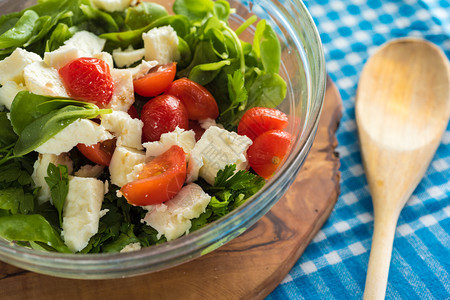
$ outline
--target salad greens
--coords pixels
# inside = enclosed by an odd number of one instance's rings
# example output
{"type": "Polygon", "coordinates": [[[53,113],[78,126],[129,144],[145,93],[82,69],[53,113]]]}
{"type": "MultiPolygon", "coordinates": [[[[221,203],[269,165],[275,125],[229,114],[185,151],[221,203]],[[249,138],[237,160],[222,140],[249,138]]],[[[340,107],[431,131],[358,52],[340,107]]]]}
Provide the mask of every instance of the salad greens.
{"type": "MultiPolygon", "coordinates": [[[[235,30],[231,29],[227,19],[233,11],[226,0],[176,0],[173,6],[174,15],[170,15],[164,7],[156,3],[144,2],[120,12],[107,12],[94,7],[89,0],[38,0],[37,4],[23,11],[0,16],[0,61],[8,56],[18,47],[31,51],[43,56],[44,52],[56,50],[78,31],[88,30],[106,39],[105,51],[132,46],[136,49],[143,46],[142,34],[153,28],[170,25],[178,35],[181,58],[177,63],[177,77],[186,77],[206,87],[213,95],[218,103],[220,115],[218,120],[226,129],[233,130],[246,110],[256,106],[275,108],[286,96],[286,84],[279,74],[281,55],[281,48],[273,28],[264,20],[257,22],[257,16],[251,17],[235,30]],[[250,26],[256,26],[253,43],[243,41],[238,37],[250,26]]],[[[18,93],[13,102],[10,111],[0,105],[0,236],[26,246],[44,251],[70,252],[61,239],[62,212],[68,189],[69,174],[65,166],[49,165],[45,179],[50,189],[52,201],[41,204],[37,201],[38,188],[34,188],[31,176],[37,155],[34,150],[77,119],[82,118],[90,119],[111,111],[102,109],[91,103],[41,96],[24,91],[18,93]]],[[[99,230],[80,253],[118,252],[127,244],[138,242],[144,247],[165,242],[165,237],[157,239],[157,231],[141,222],[146,212],[144,208],[128,204],[124,198],[117,197],[118,186],[111,186],[103,201],[102,210],[109,211],[100,219],[99,230]]],[[[247,171],[236,171],[236,165],[229,165],[219,172],[212,186],[200,179],[198,183],[212,198],[205,212],[192,221],[192,232],[232,211],[260,189],[265,183],[264,179],[247,171]]],[[[76,168],[88,161],[74,148],[70,154],[76,168]]],[[[109,176],[107,169],[100,179],[106,180],[109,176]]]]}

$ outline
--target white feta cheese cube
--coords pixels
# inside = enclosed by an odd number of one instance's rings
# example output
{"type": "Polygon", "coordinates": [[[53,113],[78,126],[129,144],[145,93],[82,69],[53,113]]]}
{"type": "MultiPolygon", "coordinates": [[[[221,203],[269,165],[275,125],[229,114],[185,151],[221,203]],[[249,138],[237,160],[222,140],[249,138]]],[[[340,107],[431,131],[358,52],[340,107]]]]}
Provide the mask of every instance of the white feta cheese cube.
{"type": "Polygon", "coordinates": [[[248,166],[246,152],[248,148],[253,142],[246,136],[241,136],[234,132],[230,132],[215,126],[210,126],[204,133],[191,152],[191,157],[188,166],[188,171],[187,182],[195,181],[199,176],[206,180],[208,183],[213,184],[218,171],[224,169],[227,164],[236,164],[236,170],[245,170],[248,166]]]}
{"type": "Polygon", "coordinates": [[[122,11],[129,7],[133,1],[134,0],[91,0],[91,3],[97,8],[110,12],[118,11],[122,11]]]}
{"type": "Polygon", "coordinates": [[[145,162],[145,154],[143,151],[139,151],[135,149],[125,147],[117,146],[114,152],[109,166],[110,176],[111,183],[121,187],[129,182],[126,176],[132,173],[135,166],[141,164],[145,162]]]}
{"type": "Polygon", "coordinates": [[[138,119],[133,119],[128,113],[121,111],[114,111],[110,114],[105,114],[101,116],[101,123],[106,129],[114,134],[117,138],[116,146],[123,146],[138,149],[143,149],[142,144],[142,134],[143,122],[138,119]]]}
{"type": "Polygon", "coordinates": [[[112,139],[113,137],[103,126],[87,119],[78,119],[66,127],[34,150],[40,153],[59,154],[69,151],[79,143],[88,145],[92,145],[105,140],[112,139]]]}
{"type": "Polygon", "coordinates": [[[142,63],[137,66],[133,68],[129,68],[128,70],[130,70],[132,74],[134,80],[138,79],[144,76],[153,68],[158,65],[158,62],[156,61],[142,61],[142,63]]]}
{"type": "Polygon", "coordinates": [[[69,46],[67,47],[79,49],[83,56],[87,57],[91,57],[95,54],[102,52],[103,49],[106,42],[106,40],[88,31],[79,31],[74,34],[71,38],[64,42],[64,45],[69,46]]]}
{"type": "Polygon", "coordinates": [[[104,185],[102,181],[92,178],[87,178],[75,177],[69,176],[69,189],[63,209],[63,215],[62,234],[65,243],[71,251],[76,252],[81,250],[86,247],[91,237],[97,233],[99,223],[101,206],[104,196],[104,185]]]}
{"type": "Polygon", "coordinates": [[[8,81],[14,81],[19,84],[24,82],[23,75],[23,71],[26,66],[32,63],[42,61],[41,57],[35,53],[29,52],[21,48],[16,48],[11,54],[0,62],[0,84],[3,85],[8,81]]]}
{"type": "Polygon", "coordinates": [[[67,64],[72,61],[76,59],[84,56],[84,52],[78,48],[66,45],[59,48],[51,52],[44,52],[44,62],[48,65],[46,66],[52,67],[56,69],[59,69],[67,64]]]}
{"type": "Polygon", "coordinates": [[[28,65],[24,68],[23,73],[25,84],[27,89],[31,92],[35,94],[46,96],[59,97],[69,97],[62,82],[58,72],[55,68],[47,66],[44,62],[36,62],[28,65]]]}
{"type": "Polygon", "coordinates": [[[145,54],[145,49],[143,48],[139,49],[135,49],[131,46],[130,45],[127,49],[123,50],[119,48],[113,50],[112,55],[114,61],[118,67],[123,67],[127,66],[127,67],[140,60],[144,58],[145,54]]]}
{"type": "Polygon", "coordinates": [[[3,105],[9,110],[11,109],[11,105],[14,99],[18,92],[25,90],[26,90],[22,83],[17,84],[15,81],[8,81],[1,87],[0,88],[0,106],[3,105]]]}
{"type": "Polygon", "coordinates": [[[200,216],[205,210],[211,199],[211,197],[203,191],[201,187],[194,183],[190,183],[182,188],[178,194],[172,199],[161,204],[146,206],[145,207],[148,211],[143,220],[148,225],[152,227],[158,231],[158,238],[164,235],[168,241],[175,239],[186,233],[187,235],[192,225],[191,220],[200,216]]]}
{"type": "Polygon", "coordinates": [[[101,51],[103,52],[93,54],[93,58],[97,58],[101,60],[102,60],[107,63],[110,69],[110,70],[114,68],[114,64],[112,56],[107,52],[101,51]]]}
{"type": "Polygon", "coordinates": [[[145,54],[145,60],[156,60],[160,64],[165,64],[179,60],[180,54],[178,48],[179,43],[177,34],[171,26],[167,25],[168,26],[164,26],[152,29],[146,33],[143,33],[142,37],[144,42],[145,54]]]}
{"type": "Polygon", "coordinates": [[[147,159],[158,156],[162,154],[168,150],[174,145],[180,146],[184,151],[189,159],[189,155],[194,147],[196,142],[195,139],[195,134],[193,130],[188,131],[181,129],[177,126],[175,130],[171,132],[162,134],[159,141],[151,142],[144,143],[143,145],[146,149],[146,155],[147,159]]]}
{"type": "Polygon", "coordinates": [[[51,196],[50,189],[48,185],[45,180],[45,177],[48,177],[47,170],[50,163],[52,163],[57,166],[62,165],[66,165],[68,170],[68,174],[71,174],[73,170],[73,164],[67,153],[64,153],[59,155],[51,154],[39,154],[38,158],[34,164],[34,169],[31,177],[34,183],[34,187],[41,187],[38,193],[38,200],[39,204],[43,203],[47,201],[51,201],[51,196]]]}
{"type": "Polygon", "coordinates": [[[223,125],[221,124],[216,123],[215,119],[210,118],[206,118],[208,119],[200,120],[198,121],[201,128],[205,129],[206,131],[209,127],[213,126],[216,126],[223,129],[223,125]]]}
{"type": "Polygon", "coordinates": [[[135,242],[137,243],[133,243],[126,245],[121,251],[120,249],[120,253],[123,253],[137,251],[141,249],[141,246],[139,242],[135,242]]]}
{"type": "Polygon", "coordinates": [[[110,102],[108,103],[107,108],[110,108],[114,110],[127,112],[134,102],[135,101],[134,94],[133,79],[131,71],[126,69],[111,69],[111,75],[113,80],[114,86],[113,94],[110,102]]]}
{"type": "Polygon", "coordinates": [[[106,166],[98,165],[82,165],[79,170],[74,173],[75,176],[80,177],[85,177],[98,178],[102,173],[105,167],[106,166]]]}

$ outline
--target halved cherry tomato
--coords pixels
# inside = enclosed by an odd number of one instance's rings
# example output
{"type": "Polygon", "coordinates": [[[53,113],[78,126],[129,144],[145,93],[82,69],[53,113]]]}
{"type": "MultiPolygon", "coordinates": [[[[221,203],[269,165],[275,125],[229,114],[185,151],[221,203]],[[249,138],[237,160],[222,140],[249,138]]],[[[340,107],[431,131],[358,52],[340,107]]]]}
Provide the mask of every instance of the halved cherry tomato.
{"type": "Polygon", "coordinates": [[[291,141],[291,135],[285,131],[279,130],[271,130],[263,133],[256,137],[253,143],[247,151],[248,159],[250,167],[259,175],[268,180],[274,173],[286,155],[289,149],[291,141]]]}
{"type": "Polygon", "coordinates": [[[155,158],[146,164],[143,169],[138,175],[138,179],[123,186],[120,191],[130,204],[142,206],[162,203],[173,198],[181,190],[186,178],[186,157],[185,153],[181,147],[174,145],[168,150],[155,158]]]}
{"type": "Polygon", "coordinates": [[[102,60],[94,58],[81,57],[68,63],[58,70],[63,83],[70,97],[78,100],[82,100],[94,103],[102,107],[109,103],[112,97],[114,85],[108,64],[102,60]]]}
{"type": "Polygon", "coordinates": [[[131,117],[135,119],[139,119],[139,115],[137,110],[135,106],[134,107],[133,105],[129,108],[128,113],[131,117]]]}
{"type": "Polygon", "coordinates": [[[93,145],[78,144],[77,147],[80,152],[87,158],[91,161],[97,164],[105,166],[109,166],[116,144],[116,139],[109,139],[111,140],[106,140],[93,145]]]}
{"type": "Polygon", "coordinates": [[[156,96],[164,92],[169,86],[175,78],[176,70],[176,62],[171,63],[157,66],[152,69],[144,76],[133,81],[134,89],[136,93],[142,96],[147,97],[151,97],[156,96]]]}
{"type": "Polygon", "coordinates": [[[195,135],[195,138],[196,142],[199,140],[205,131],[200,125],[198,121],[194,120],[189,120],[189,129],[194,131],[195,135]]]}
{"type": "Polygon", "coordinates": [[[262,133],[266,131],[278,129],[278,130],[282,130],[286,128],[288,124],[288,119],[286,114],[277,109],[260,107],[255,107],[246,111],[239,122],[237,131],[239,135],[244,135],[248,136],[252,140],[253,140],[262,133]]]}
{"type": "Polygon", "coordinates": [[[167,95],[163,94],[148,101],[143,107],[141,114],[141,119],[144,124],[142,131],[142,136],[143,142],[149,142],[158,141],[162,133],[172,132],[177,127],[188,130],[188,114],[186,109],[182,102],[178,98],[171,95],[167,95]]]}
{"type": "Polygon", "coordinates": [[[170,86],[166,92],[166,94],[173,95],[180,99],[187,109],[189,119],[194,120],[203,120],[209,118],[216,119],[219,115],[218,106],[214,98],[210,92],[205,88],[201,85],[197,83],[186,78],[180,78],[182,79],[175,80],[170,86]]]}

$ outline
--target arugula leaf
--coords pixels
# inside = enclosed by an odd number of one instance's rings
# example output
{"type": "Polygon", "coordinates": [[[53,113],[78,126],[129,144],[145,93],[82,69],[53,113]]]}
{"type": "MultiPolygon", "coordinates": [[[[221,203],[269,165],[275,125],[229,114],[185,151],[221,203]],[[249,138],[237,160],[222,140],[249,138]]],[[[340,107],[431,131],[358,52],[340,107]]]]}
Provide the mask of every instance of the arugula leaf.
{"type": "Polygon", "coordinates": [[[67,253],[71,252],[63,242],[59,234],[43,216],[35,214],[30,215],[17,214],[13,215],[0,216],[0,236],[8,240],[12,241],[41,242],[51,247],[60,252],[67,253]]]}
{"type": "Polygon", "coordinates": [[[52,201],[58,212],[60,226],[62,226],[62,212],[69,188],[68,170],[66,165],[61,165],[57,166],[50,162],[47,169],[47,173],[48,177],[45,177],[45,180],[48,185],[50,189],[52,201]]]}

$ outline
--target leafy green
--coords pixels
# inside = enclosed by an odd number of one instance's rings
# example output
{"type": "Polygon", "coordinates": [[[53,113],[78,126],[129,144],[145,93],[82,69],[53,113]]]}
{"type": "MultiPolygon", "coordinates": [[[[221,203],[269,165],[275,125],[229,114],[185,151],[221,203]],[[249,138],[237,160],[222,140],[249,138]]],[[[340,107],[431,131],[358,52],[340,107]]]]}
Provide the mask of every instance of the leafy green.
{"type": "Polygon", "coordinates": [[[59,234],[43,216],[35,214],[30,215],[17,214],[13,215],[0,216],[0,236],[8,240],[12,241],[41,242],[50,246],[57,251],[65,253],[69,253],[71,252],[63,242],[59,234]]]}
{"type": "Polygon", "coordinates": [[[25,155],[37,148],[77,119],[84,118],[96,118],[99,114],[110,113],[109,109],[99,109],[95,104],[67,99],[54,99],[50,97],[36,95],[26,91],[22,91],[17,94],[11,106],[10,118],[13,129],[19,136],[14,148],[14,155],[19,156],[25,155]]]}
{"type": "Polygon", "coordinates": [[[254,37],[253,50],[257,58],[261,58],[263,66],[265,71],[269,73],[277,73],[279,72],[281,57],[281,48],[276,35],[271,26],[267,25],[266,20],[261,20],[257,25],[254,37]]]}
{"type": "Polygon", "coordinates": [[[237,207],[239,206],[263,187],[266,181],[263,178],[248,171],[242,170],[236,171],[236,165],[228,165],[222,170],[218,171],[213,186],[208,185],[206,182],[202,181],[200,183],[205,192],[212,196],[207,208],[205,212],[198,218],[193,221],[194,226],[190,229],[192,231],[201,227],[227,214],[237,207]]]}
{"type": "Polygon", "coordinates": [[[50,36],[46,43],[45,51],[48,52],[54,51],[64,44],[64,42],[73,36],[75,28],[74,27],[70,28],[67,24],[61,23],[59,23],[53,31],[50,36]]]}
{"type": "Polygon", "coordinates": [[[167,10],[162,6],[156,3],[146,2],[140,2],[137,6],[128,8],[126,14],[125,20],[125,24],[131,29],[138,29],[144,27],[162,17],[168,16],[167,10]]]}
{"type": "Polygon", "coordinates": [[[7,116],[7,112],[0,112],[0,147],[3,147],[8,146],[14,143],[17,139],[17,135],[15,134],[10,122],[7,116]]]}
{"type": "Polygon", "coordinates": [[[54,205],[58,212],[60,226],[62,226],[62,212],[63,208],[69,188],[68,170],[66,165],[61,165],[57,166],[50,162],[47,169],[47,173],[48,177],[45,177],[45,180],[48,185],[50,189],[52,201],[54,205]]]}
{"type": "Polygon", "coordinates": [[[38,20],[39,16],[36,12],[29,10],[30,11],[25,11],[14,26],[0,35],[0,48],[18,47],[24,44],[29,40],[33,33],[34,26],[36,25],[36,21],[38,20]]]}

